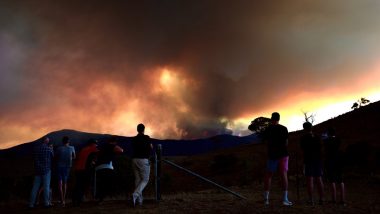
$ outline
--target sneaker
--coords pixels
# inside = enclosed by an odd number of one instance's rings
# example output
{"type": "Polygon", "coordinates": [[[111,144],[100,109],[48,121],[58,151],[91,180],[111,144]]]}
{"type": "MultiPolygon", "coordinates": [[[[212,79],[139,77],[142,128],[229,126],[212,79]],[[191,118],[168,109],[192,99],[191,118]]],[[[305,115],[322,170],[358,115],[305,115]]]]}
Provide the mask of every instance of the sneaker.
{"type": "Polygon", "coordinates": [[[267,206],[269,205],[269,200],[267,199],[264,200],[264,205],[267,206]]]}
{"type": "Polygon", "coordinates": [[[290,200],[285,200],[281,203],[285,206],[292,206],[293,205],[292,202],[288,201],[290,200]]]}
{"type": "Polygon", "coordinates": [[[141,207],[143,203],[143,196],[139,196],[137,202],[138,200],[138,203],[141,207]]]}
{"type": "Polygon", "coordinates": [[[133,207],[137,206],[136,205],[136,203],[138,196],[137,198],[136,194],[132,194],[132,199],[133,207]]]}

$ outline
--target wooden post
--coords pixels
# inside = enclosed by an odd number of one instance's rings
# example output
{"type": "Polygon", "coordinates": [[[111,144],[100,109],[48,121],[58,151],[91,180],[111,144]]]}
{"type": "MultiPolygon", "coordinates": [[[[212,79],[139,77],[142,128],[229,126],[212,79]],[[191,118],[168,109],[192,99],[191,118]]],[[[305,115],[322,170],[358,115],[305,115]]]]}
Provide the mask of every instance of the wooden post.
{"type": "Polygon", "coordinates": [[[296,171],[296,186],[297,200],[299,201],[300,196],[299,187],[299,173],[298,158],[298,154],[296,151],[295,155],[296,171]]]}
{"type": "Polygon", "coordinates": [[[162,164],[162,145],[158,143],[155,156],[155,186],[156,200],[158,203],[161,199],[161,183],[160,178],[161,180],[162,168],[161,170],[162,164]]]}

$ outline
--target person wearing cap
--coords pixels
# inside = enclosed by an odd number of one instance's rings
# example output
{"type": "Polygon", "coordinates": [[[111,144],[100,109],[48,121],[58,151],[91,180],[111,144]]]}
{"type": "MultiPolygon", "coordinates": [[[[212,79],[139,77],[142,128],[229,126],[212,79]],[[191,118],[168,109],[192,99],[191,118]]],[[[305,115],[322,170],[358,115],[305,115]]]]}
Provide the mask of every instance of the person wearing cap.
{"type": "Polygon", "coordinates": [[[96,161],[96,153],[99,151],[97,147],[98,145],[97,141],[93,139],[90,139],[85,147],[78,152],[77,158],[74,164],[74,169],[76,180],[75,186],[73,192],[73,197],[72,201],[74,206],[79,206],[83,202],[83,198],[86,191],[89,187],[94,174],[94,168],[96,161]]]}
{"type": "Polygon", "coordinates": [[[269,193],[271,185],[271,180],[274,173],[278,170],[280,173],[281,181],[282,179],[283,197],[282,204],[285,206],[290,206],[293,204],[288,199],[288,180],[287,176],[289,156],[288,149],[288,131],[286,127],[279,124],[280,114],[276,112],[273,112],[271,118],[271,123],[265,130],[263,134],[263,139],[267,144],[267,152],[268,156],[267,165],[267,171],[264,178],[264,204],[269,206],[269,193]]]}
{"type": "Polygon", "coordinates": [[[144,124],[138,124],[137,129],[138,134],[132,139],[132,165],[135,177],[135,189],[132,195],[133,206],[135,206],[137,201],[141,206],[143,202],[143,191],[149,181],[150,171],[150,167],[149,158],[151,155],[153,148],[151,141],[149,136],[144,134],[145,128],[144,124]]]}

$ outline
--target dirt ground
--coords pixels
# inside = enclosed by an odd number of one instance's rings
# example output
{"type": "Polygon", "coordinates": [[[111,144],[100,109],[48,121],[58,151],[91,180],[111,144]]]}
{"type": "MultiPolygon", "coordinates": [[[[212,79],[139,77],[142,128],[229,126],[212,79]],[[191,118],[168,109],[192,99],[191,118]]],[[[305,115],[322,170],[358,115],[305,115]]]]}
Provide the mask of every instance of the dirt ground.
{"type": "MultiPolygon", "coordinates": [[[[380,179],[376,177],[362,177],[358,176],[346,181],[347,191],[347,206],[329,204],[310,206],[305,203],[306,195],[306,191],[304,185],[300,185],[300,199],[297,199],[296,186],[295,182],[290,182],[289,198],[295,203],[292,207],[285,207],[281,205],[281,193],[278,182],[274,181],[271,193],[271,204],[266,207],[263,205],[262,194],[262,185],[257,183],[246,187],[232,187],[231,189],[248,198],[247,200],[239,199],[234,196],[222,191],[211,188],[207,190],[194,192],[166,194],[162,194],[162,200],[158,203],[152,199],[146,200],[143,206],[134,208],[131,204],[131,200],[119,198],[108,199],[100,205],[90,201],[86,202],[79,207],[72,207],[70,204],[63,208],[57,205],[50,209],[36,208],[31,210],[27,208],[27,201],[9,202],[6,204],[0,204],[0,213],[46,213],[65,214],[78,213],[85,214],[96,213],[167,213],[228,213],[330,213],[334,214],[341,213],[380,213],[380,179]]],[[[327,184],[325,187],[327,201],[330,193],[327,184]]]]}

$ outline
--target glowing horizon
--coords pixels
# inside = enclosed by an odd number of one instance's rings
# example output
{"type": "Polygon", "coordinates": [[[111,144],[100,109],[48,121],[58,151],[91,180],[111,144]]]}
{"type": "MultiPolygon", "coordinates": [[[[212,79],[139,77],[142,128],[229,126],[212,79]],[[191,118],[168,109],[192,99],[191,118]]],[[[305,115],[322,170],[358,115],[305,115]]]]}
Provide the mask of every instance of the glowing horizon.
{"type": "Polygon", "coordinates": [[[85,1],[79,0],[74,2],[37,0],[22,3],[10,0],[3,0],[0,11],[0,149],[8,148],[18,144],[32,141],[50,132],[63,129],[131,136],[135,134],[138,122],[146,124],[147,134],[160,139],[192,139],[232,132],[236,135],[250,134],[247,127],[252,120],[260,116],[269,117],[274,110],[281,114],[281,121],[290,131],[299,130],[304,119],[302,111],[315,114],[316,124],[337,116],[351,110],[352,103],[364,96],[372,102],[380,101],[380,30],[378,26],[380,3],[368,0],[338,0],[331,2],[289,0],[285,2],[239,1],[233,2],[222,0],[216,4],[212,2],[176,1],[151,2],[139,1],[85,1]]]}

